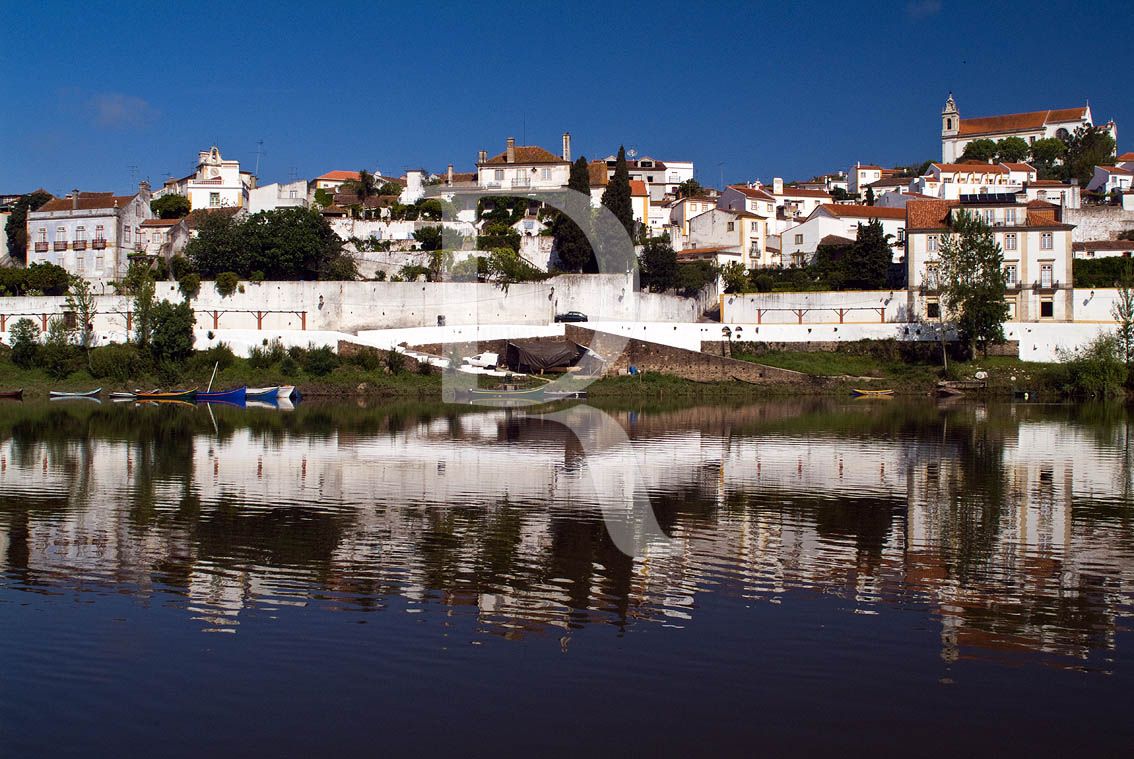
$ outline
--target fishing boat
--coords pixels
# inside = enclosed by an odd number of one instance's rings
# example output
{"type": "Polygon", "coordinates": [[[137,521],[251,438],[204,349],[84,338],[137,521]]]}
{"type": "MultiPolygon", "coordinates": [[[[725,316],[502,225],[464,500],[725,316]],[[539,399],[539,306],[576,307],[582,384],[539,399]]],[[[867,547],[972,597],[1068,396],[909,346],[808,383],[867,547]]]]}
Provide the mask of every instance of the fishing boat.
{"type": "Polygon", "coordinates": [[[198,392],[195,398],[196,402],[201,403],[215,402],[242,405],[245,403],[247,387],[240,387],[233,390],[212,392],[198,392]]]}
{"type": "Polygon", "coordinates": [[[22,399],[22,394],[23,392],[22,387],[14,390],[0,391],[0,399],[13,399],[18,400],[22,399]]]}
{"type": "Polygon", "coordinates": [[[544,399],[545,386],[513,390],[471,388],[467,392],[470,400],[514,400],[540,402],[544,399]]]}
{"type": "Polygon", "coordinates": [[[140,391],[135,391],[135,399],[139,401],[193,401],[197,395],[197,391],[195,388],[190,390],[165,392],[158,390],[148,392],[140,391]]]}
{"type": "Polygon", "coordinates": [[[133,401],[137,399],[137,393],[131,392],[117,391],[119,392],[111,392],[109,395],[110,400],[116,402],[129,401],[133,401]]]}
{"type": "Polygon", "coordinates": [[[894,390],[892,389],[864,390],[866,389],[852,389],[852,394],[856,397],[861,397],[870,398],[874,397],[887,398],[892,398],[894,395],[894,390]]]}
{"type": "Polygon", "coordinates": [[[264,400],[275,399],[281,389],[279,386],[268,387],[247,388],[246,395],[246,399],[264,400]]]}
{"type": "Polygon", "coordinates": [[[101,387],[90,391],[79,392],[50,391],[48,396],[52,399],[85,398],[96,398],[101,392],[101,387]]]}

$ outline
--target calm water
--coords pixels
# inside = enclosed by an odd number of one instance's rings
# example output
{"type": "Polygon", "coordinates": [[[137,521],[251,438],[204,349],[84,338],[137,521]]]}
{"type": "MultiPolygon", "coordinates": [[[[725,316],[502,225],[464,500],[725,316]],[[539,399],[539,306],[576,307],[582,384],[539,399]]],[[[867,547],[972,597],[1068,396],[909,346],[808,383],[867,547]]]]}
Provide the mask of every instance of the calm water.
{"type": "Polygon", "coordinates": [[[827,402],[609,412],[630,439],[575,436],[537,413],[434,407],[301,407],[293,412],[9,404],[0,408],[0,742],[3,756],[414,754],[770,754],[1042,755],[1129,751],[1134,597],[1134,455],[1124,408],[827,402]],[[633,559],[616,550],[603,524],[603,508],[625,503],[620,472],[632,453],[669,544],[652,543],[633,559]]]}

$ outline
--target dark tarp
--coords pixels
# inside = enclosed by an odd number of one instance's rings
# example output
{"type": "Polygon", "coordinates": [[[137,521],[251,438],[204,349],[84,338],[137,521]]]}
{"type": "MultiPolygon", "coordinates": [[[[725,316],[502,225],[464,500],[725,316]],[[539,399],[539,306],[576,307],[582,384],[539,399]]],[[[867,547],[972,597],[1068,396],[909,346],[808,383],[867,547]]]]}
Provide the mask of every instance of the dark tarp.
{"type": "Polygon", "coordinates": [[[580,347],[572,341],[558,342],[543,342],[536,340],[517,340],[508,342],[506,362],[510,369],[522,372],[532,372],[573,365],[583,351],[580,347]]]}

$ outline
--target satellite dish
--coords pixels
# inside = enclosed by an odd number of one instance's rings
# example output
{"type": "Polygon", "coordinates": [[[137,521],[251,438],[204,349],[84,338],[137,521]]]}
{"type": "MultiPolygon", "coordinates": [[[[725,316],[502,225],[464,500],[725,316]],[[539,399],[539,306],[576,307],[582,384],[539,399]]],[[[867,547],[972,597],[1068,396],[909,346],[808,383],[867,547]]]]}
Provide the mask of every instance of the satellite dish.
{"type": "Polygon", "coordinates": [[[636,149],[632,148],[631,148],[627,151],[627,155],[632,159],[636,157],[637,153],[636,149]]]}

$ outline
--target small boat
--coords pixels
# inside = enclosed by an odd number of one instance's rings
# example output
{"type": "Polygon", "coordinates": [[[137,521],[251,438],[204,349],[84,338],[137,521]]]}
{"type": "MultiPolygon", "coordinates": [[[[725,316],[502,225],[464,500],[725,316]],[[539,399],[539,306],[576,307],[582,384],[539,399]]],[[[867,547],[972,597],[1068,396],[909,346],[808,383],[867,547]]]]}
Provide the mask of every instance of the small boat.
{"type": "Polygon", "coordinates": [[[298,394],[295,386],[286,385],[279,387],[277,394],[277,399],[289,399],[298,394]]]}
{"type": "Polygon", "coordinates": [[[109,395],[110,400],[117,402],[128,401],[132,401],[137,399],[137,393],[133,392],[124,392],[120,391],[118,392],[111,392],[109,395]]]}
{"type": "Polygon", "coordinates": [[[246,387],[240,387],[233,390],[212,392],[197,392],[195,399],[197,403],[215,402],[244,405],[246,397],[246,387]]]}
{"type": "Polygon", "coordinates": [[[515,390],[501,390],[474,388],[468,389],[467,394],[471,400],[510,400],[533,401],[538,402],[543,400],[545,387],[539,387],[515,390]]]}
{"type": "Polygon", "coordinates": [[[139,401],[193,401],[198,394],[195,388],[190,390],[165,392],[158,390],[148,392],[140,391],[135,391],[135,399],[139,401]]]}
{"type": "Polygon", "coordinates": [[[48,396],[52,399],[83,398],[95,398],[101,393],[102,387],[89,391],[79,392],[50,391],[48,396]]]}
{"type": "Polygon", "coordinates": [[[852,394],[856,397],[878,397],[889,398],[894,396],[894,390],[892,389],[864,390],[866,389],[852,389],[852,394]]]}
{"type": "Polygon", "coordinates": [[[102,402],[100,398],[94,396],[82,395],[73,395],[75,396],[49,397],[49,402],[76,401],[89,402],[97,404],[101,404],[102,402]]]}
{"type": "Polygon", "coordinates": [[[281,390],[280,386],[271,386],[273,387],[251,388],[247,388],[246,395],[248,399],[264,400],[271,399],[275,399],[281,390]]]}
{"type": "Polygon", "coordinates": [[[0,391],[0,399],[13,399],[18,400],[22,399],[22,394],[23,392],[22,387],[14,390],[0,391]]]}

